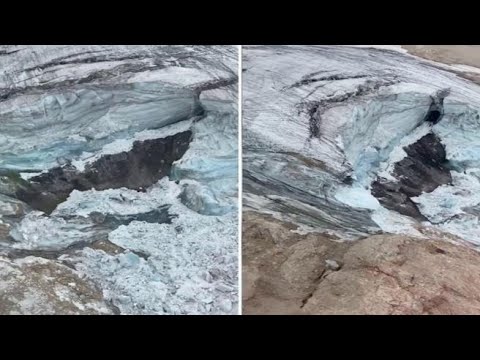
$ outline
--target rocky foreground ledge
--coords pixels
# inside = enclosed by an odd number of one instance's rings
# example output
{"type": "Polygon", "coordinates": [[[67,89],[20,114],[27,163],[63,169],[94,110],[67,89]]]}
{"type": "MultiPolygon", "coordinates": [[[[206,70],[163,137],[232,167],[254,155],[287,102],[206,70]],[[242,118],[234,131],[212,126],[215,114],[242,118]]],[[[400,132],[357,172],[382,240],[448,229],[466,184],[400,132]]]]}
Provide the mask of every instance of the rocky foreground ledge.
{"type": "Polygon", "coordinates": [[[101,290],[87,280],[82,278],[73,270],[57,262],[38,257],[28,257],[17,260],[10,260],[4,257],[0,257],[0,279],[1,283],[0,302],[0,313],[14,315],[36,315],[43,314],[74,315],[113,314],[119,311],[114,306],[104,300],[101,290]]]}
{"type": "Polygon", "coordinates": [[[295,232],[298,226],[277,220],[270,216],[246,211],[243,218],[243,314],[376,314],[380,315],[421,314],[480,314],[480,254],[469,245],[454,243],[440,237],[421,239],[400,235],[385,234],[372,236],[352,242],[347,242],[319,233],[300,234],[295,232]]]}

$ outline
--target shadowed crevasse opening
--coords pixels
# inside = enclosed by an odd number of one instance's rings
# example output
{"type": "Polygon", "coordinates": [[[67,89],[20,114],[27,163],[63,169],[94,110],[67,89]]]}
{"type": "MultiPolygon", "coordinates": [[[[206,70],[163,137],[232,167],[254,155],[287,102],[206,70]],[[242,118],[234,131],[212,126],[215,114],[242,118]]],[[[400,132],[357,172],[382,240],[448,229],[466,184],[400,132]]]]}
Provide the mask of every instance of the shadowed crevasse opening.
{"type": "Polygon", "coordinates": [[[437,110],[433,110],[428,113],[425,119],[425,121],[434,124],[438,123],[438,121],[440,121],[441,116],[441,112],[437,110]]]}

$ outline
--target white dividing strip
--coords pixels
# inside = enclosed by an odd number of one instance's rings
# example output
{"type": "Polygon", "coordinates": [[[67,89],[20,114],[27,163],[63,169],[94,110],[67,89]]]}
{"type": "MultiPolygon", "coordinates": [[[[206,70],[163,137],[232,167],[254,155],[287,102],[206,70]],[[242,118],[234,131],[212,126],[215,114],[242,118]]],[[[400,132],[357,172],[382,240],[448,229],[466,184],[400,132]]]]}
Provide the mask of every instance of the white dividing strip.
{"type": "Polygon", "coordinates": [[[243,186],[243,172],[242,155],[243,151],[242,142],[243,137],[242,128],[242,46],[237,44],[238,52],[238,215],[239,222],[238,231],[238,279],[239,283],[238,288],[238,314],[242,316],[242,290],[243,292],[242,283],[242,214],[243,204],[242,200],[243,186]]]}

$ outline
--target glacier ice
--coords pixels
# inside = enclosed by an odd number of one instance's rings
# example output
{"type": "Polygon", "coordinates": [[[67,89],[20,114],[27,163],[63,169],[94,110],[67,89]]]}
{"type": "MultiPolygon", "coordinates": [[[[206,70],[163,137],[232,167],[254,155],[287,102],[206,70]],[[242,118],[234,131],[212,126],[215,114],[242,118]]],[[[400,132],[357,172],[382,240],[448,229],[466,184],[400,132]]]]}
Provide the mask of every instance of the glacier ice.
{"type": "Polygon", "coordinates": [[[171,179],[176,180],[181,180],[184,187],[183,195],[189,195],[185,198],[193,207],[203,214],[219,215],[223,213],[232,211],[237,205],[237,189],[238,169],[237,165],[238,141],[235,113],[221,101],[217,106],[211,102],[208,108],[209,115],[201,121],[193,124],[192,129],[194,138],[184,156],[173,164],[171,179]]]}
{"type": "Polygon", "coordinates": [[[343,238],[353,238],[379,232],[404,233],[423,238],[422,229],[435,228],[479,244],[477,185],[480,154],[480,86],[460,76],[450,68],[382,47],[322,46],[247,46],[244,50],[243,96],[244,100],[244,206],[249,210],[264,212],[297,224],[299,228],[338,233],[343,238]],[[385,208],[386,201],[379,192],[371,188],[381,183],[384,191],[399,194],[396,210],[385,208]],[[404,215],[413,213],[412,209],[421,213],[417,218],[404,215]],[[428,150],[433,154],[422,153],[430,145],[436,145],[428,150]],[[450,173],[435,180],[431,176],[450,173]],[[399,212],[403,206],[411,208],[399,212]],[[442,149],[446,160],[442,161],[442,149]]]}
{"type": "MultiPolygon", "coordinates": [[[[106,294],[106,298],[111,300],[123,313],[190,314],[213,313],[224,313],[222,302],[227,299],[235,305],[227,313],[235,313],[238,305],[237,296],[237,254],[238,244],[236,240],[238,220],[235,210],[221,216],[212,216],[202,215],[185,207],[176,196],[169,211],[176,215],[171,224],[150,224],[135,221],[126,226],[122,225],[108,235],[111,242],[127,250],[126,253],[115,255],[102,254],[89,248],[85,248],[82,253],[70,259],[79,271],[100,283],[106,294]],[[135,253],[141,253],[145,257],[138,257],[135,253]]],[[[161,185],[165,195],[179,194],[182,188],[173,181],[163,180],[161,185]]]]}
{"type": "Polygon", "coordinates": [[[199,105],[192,90],[177,88],[171,88],[154,83],[139,83],[123,88],[118,85],[114,88],[82,89],[72,93],[63,92],[36,98],[21,99],[27,103],[18,104],[8,101],[0,104],[0,115],[2,119],[2,131],[0,135],[0,150],[3,154],[0,164],[1,168],[29,171],[36,171],[57,165],[57,158],[73,158],[84,152],[98,151],[106,144],[121,137],[130,136],[139,131],[154,128],[162,127],[189,118],[199,111],[199,105]],[[37,142],[39,137],[43,139],[42,143],[37,142]],[[73,139],[70,135],[76,135],[73,139]]]}
{"type": "MultiPolygon", "coordinates": [[[[12,257],[45,257],[67,265],[81,276],[94,282],[103,292],[104,298],[123,314],[235,314],[238,310],[238,212],[237,55],[236,46],[98,46],[61,47],[26,46],[0,59],[0,124],[0,251],[12,257]],[[99,173],[129,154],[132,161],[138,161],[134,151],[152,140],[163,139],[183,133],[190,135],[188,149],[166,174],[147,174],[159,180],[147,187],[137,186],[110,188],[86,188],[81,184],[70,183],[83,181],[81,176],[71,177],[70,173],[87,174],[93,163],[103,167],[99,173]],[[49,189],[68,189],[67,196],[47,214],[17,198],[20,191],[39,181],[49,182],[49,189]]],[[[119,175],[127,173],[121,166],[116,166],[119,175]]],[[[147,153],[142,159],[149,162],[147,153]]]]}

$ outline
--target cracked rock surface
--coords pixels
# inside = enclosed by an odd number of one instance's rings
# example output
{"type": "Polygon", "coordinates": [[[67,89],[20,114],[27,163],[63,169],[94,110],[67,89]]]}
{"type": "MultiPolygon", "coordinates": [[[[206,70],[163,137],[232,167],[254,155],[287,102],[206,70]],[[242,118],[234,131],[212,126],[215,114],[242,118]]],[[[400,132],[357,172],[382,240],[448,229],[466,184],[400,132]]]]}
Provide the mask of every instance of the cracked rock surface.
{"type": "Polygon", "coordinates": [[[476,250],[435,239],[425,240],[397,235],[377,235],[360,240],[351,246],[342,258],[344,265],[340,270],[325,276],[304,307],[304,312],[318,314],[442,314],[448,315],[457,314],[480,314],[480,256],[476,250]]]}
{"type": "Polygon", "coordinates": [[[28,314],[40,315],[44,314],[73,315],[113,314],[114,310],[103,297],[102,291],[91,282],[81,277],[73,270],[52,260],[31,256],[16,260],[10,260],[4,257],[0,257],[0,313],[5,314],[30,315],[28,314]]]}
{"type": "Polygon", "coordinates": [[[245,314],[456,314],[480,314],[480,254],[470,246],[457,244],[434,238],[426,240],[399,235],[387,234],[371,236],[352,242],[339,242],[320,233],[300,234],[294,233],[295,225],[279,221],[265,215],[249,212],[244,214],[243,235],[243,310],[245,314]],[[326,261],[335,261],[339,266],[332,269],[326,261]]]}

